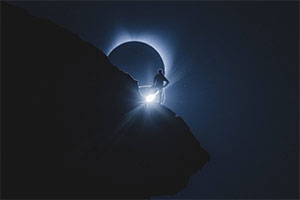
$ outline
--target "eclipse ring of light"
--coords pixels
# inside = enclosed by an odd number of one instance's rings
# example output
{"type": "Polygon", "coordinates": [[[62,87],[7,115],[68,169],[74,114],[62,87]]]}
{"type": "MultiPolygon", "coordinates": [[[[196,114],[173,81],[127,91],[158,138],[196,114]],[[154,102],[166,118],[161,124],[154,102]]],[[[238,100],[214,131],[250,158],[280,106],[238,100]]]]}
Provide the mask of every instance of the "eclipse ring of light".
{"type": "Polygon", "coordinates": [[[107,56],[109,56],[112,51],[121,45],[122,45],[129,42],[139,42],[147,45],[151,47],[158,53],[162,60],[164,67],[165,74],[166,74],[170,71],[169,67],[171,64],[170,54],[166,52],[168,52],[166,48],[166,46],[164,46],[162,42],[161,42],[157,39],[152,38],[154,37],[145,37],[142,39],[131,39],[128,37],[119,37],[118,36],[117,41],[113,42],[113,43],[107,52],[107,56]]]}
{"type": "Polygon", "coordinates": [[[138,42],[149,46],[155,50],[158,54],[162,60],[163,64],[163,67],[166,74],[167,70],[167,69],[163,58],[160,52],[155,48],[151,45],[145,42],[133,40],[131,41],[127,41],[120,44],[119,44],[112,49],[108,54],[108,57],[113,51],[114,50],[120,46],[127,43],[132,42],[138,42]]]}

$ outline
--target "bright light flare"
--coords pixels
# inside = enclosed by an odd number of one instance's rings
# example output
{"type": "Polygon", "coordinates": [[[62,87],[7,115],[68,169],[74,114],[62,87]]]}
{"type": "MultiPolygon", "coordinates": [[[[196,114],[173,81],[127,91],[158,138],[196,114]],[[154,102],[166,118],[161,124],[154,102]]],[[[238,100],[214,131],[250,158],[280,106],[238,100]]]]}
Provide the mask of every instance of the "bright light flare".
{"type": "Polygon", "coordinates": [[[151,94],[147,96],[146,99],[147,102],[152,102],[155,98],[156,95],[155,94],[151,94]]]}

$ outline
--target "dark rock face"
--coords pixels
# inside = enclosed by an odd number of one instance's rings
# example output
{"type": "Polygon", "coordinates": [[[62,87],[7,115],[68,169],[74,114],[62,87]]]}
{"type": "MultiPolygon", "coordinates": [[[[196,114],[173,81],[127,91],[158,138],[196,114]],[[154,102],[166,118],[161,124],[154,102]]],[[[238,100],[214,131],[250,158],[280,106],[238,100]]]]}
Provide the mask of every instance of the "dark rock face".
{"type": "Polygon", "coordinates": [[[2,2],[1,15],[2,89],[2,148],[2,196],[8,198],[73,198],[146,198],[156,195],[170,195],[176,193],[188,184],[189,177],[208,162],[209,156],[189,130],[185,122],[166,107],[154,104],[146,106],[138,91],[137,84],[129,75],[122,72],[112,65],[104,54],[92,45],[81,40],[75,35],[49,21],[31,16],[25,11],[2,2]]]}

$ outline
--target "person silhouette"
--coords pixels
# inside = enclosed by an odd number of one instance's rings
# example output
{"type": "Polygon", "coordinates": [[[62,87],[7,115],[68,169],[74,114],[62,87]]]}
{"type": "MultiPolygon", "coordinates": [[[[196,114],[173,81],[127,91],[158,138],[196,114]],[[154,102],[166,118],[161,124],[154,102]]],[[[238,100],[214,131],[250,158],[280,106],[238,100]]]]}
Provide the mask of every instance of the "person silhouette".
{"type": "Polygon", "coordinates": [[[162,69],[158,69],[158,73],[155,76],[153,82],[153,87],[158,89],[159,101],[160,104],[163,103],[163,88],[164,88],[169,84],[169,80],[164,76],[163,71],[162,69]],[[166,82],[166,84],[163,83],[166,82]]]}

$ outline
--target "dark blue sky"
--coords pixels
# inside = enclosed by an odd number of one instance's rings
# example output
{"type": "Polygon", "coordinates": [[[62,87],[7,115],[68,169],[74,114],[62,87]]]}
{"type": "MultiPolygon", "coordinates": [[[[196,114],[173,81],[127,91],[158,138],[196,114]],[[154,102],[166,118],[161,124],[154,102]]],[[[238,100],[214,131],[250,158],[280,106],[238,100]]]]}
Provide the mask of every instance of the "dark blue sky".
{"type": "Polygon", "coordinates": [[[170,79],[176,80],[177,75],[182,78],[166,90],[167,98],[166,105],[182,116],[202,145],[211,155],[211,162],[192,177],[187,188],[172,198],[281,198],[296,198],[299,194],[299,105],[299,2],[186,2],[75,2],[19,2],[15,4],[23,7],[33,15],[49,19],[76,34],[82,39],[91,43],[106,53],[113,42],[126,33],[134,37],[148,36],[163,46],[164,52],[170,59],[170,79]]]}

